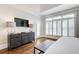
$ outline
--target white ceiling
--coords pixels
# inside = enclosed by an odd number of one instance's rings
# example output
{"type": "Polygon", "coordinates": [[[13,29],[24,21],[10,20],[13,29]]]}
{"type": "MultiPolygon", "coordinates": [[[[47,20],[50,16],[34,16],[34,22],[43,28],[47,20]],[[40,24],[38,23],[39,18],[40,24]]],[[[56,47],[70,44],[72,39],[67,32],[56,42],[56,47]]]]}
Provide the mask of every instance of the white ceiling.
{"type": "Polygon", "coordinates": [[[40,4],[40,12],[43,12],[50,9],[61,5],[62,4],[40,4]]]}
{"type": "Polygon", "coordinates": [[[18,9],[27,13],[29,13],[35,15],[39,15],[40,11],[40,5],[38,4],[10,4],[9,6],[13,7],[14,8],[18,9]]]}
{"type": "Polygon", "coordinates": [[[57,12],[65,10],[72,8],[79,6],[79,4],[62,4],[64,5],[60,5],[54,8],[52,8],[48,10],[41,13],[41,15],[46,15],[57,12]]]}
{"type": "Polygon", "coordinates": [[[25,12],[27,12],[36,16],[38,16],[43,12],[52,8],[59,6],[61,4],[12,4],[8,5],[10,6],[17,9],[21,10],[25,12]]]}
{"type": "Polygon", "coordinates": [[[10,4],[9,6],[13,7],[14,8],[18,9],[27,13],[29,13],[36,16],[44,15],[56,12],[66,9],[74,7],[79,6],[78,4],[10,4]]]}

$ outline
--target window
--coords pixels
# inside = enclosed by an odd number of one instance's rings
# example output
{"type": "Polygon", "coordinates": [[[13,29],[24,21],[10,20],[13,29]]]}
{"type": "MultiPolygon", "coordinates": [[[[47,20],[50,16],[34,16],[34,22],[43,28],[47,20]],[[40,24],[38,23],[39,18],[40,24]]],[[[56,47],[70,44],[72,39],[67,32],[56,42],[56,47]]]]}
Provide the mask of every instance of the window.
{"type": "Polygon", "coordinates": [[[57,19],[61,19],[61,16],[57,16],[52,18],[56,20],[57,19]]]}
{"type": "Polygon", "coordinates": [[[61,20],[59,20],[57,26],[58,24],[58,31],[57,35],[61,35],[61,20]]]}
{"type": "Polygon", "coordinates": [[[46,22],[46,34],[51,35],[52,35],[52,22],[50,21],[48,22],[46,22]]]}
{"type": "Polygon", "coordinates": [[[63,34],[61,35],[66,36],[67,36],[67,20],[63,20],[63,24],[61,25],[63,25],[62,29],[64,30],[62,30],[63,34]]]}
{"type": "Polygon", "coordinates": [[[56,35],[56,21],[53,21],[53,35],[56,35]]]}
{"type": "Polygon", "coordinates": [[[69,19],[69,36],[74,36],[74,19],[69,19]]]}
{"type": "Polygon", "coordinates": [[[64,17],[62,18],[73,18],[74,16],[74,14],[67,14],[62,16],[64,17]]]}
{"type": "Polygon", "coordinates": [[[48,18],[46,21],[46,34],[52,35],[56,35],[69,36],[75,36],[74,33],[75,35],[74,30],[74,25],[75,27],[74,22],[74,13],[70,14],[68,14],[60,16],[52,17],[53,18],[48,18]]]}
{"type": "Polygon", "coordinates": [[[48,29],[49,25],[48,23],[50,22],[46,22],[46,33],[48,36],[49,32],[48,33],[49,27],[48,29]]]}
{"type": "Polygon", "coordinates": [[[48,35],[52,35],[52,18],[48,18],[47,20],[46,18],[46,34],[48,35]]]}
{"type": "Polygon", "coordinates": [[[48,32],[49,30],[49,35],[52,35],[52,22],[49,22],[49,27],[48,30],[49,28],[48,32]]]}

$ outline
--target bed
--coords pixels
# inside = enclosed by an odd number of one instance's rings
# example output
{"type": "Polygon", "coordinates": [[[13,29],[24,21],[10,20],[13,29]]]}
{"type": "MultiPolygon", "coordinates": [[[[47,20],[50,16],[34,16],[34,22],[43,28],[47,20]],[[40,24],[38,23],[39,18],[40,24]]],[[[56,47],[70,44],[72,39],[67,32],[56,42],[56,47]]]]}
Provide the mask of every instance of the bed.
{"type": "Polygon", "coordinates": [[[53,44],[45,51],[45,54],[78,54],[79,52],[79,38],[71,37],[62,37],[60,38],[53,44]]]}

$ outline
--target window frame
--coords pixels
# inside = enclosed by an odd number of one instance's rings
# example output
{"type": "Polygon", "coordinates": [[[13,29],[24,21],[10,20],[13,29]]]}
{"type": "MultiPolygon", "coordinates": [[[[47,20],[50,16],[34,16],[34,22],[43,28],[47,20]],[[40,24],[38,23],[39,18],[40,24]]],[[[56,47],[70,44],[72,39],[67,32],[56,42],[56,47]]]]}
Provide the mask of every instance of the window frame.
{"type": "MultiPolygon", "coordinates": [[[[63,36],[63,20],[67,20],[67,36],[69,36],[69,19],[73,19],[74,21],[74,36],[75,36],[75,13],[68,13],[70,14],[64,14],[59,16],[62,18],[57,19],[53,19],[54,17],[58,17],[56,16],[52,17],[51,23],[52,21],[52,27],[51,25],[52,29],[52,36],[53,34],[53,22],[56,21],[56,35],[58,35],[58,22],[60,19],[61,23],[61,36],[63,36]],[[72,15],[73,14],[74,16],[74,17],[69,17],[63,18],[63,16],[68,15],[72,15]]],[[[46,22],[48,22],[47,20],[46,22]]]]}

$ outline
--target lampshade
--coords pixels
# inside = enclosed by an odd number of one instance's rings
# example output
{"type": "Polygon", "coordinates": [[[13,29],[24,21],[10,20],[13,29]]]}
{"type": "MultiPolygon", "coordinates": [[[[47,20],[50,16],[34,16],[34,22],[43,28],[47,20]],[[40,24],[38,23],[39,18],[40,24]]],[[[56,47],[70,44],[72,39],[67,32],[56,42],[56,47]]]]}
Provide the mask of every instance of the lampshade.
{"type": "Polygon", "coordinates": [[[29,24],[32,24],[32,20],[29,20],[29,24]]]}
{"type": "Polygon", "coordinates": [[[16,23],[14,22],[7,22],[7,27],[16,27],[16,23]]]}

